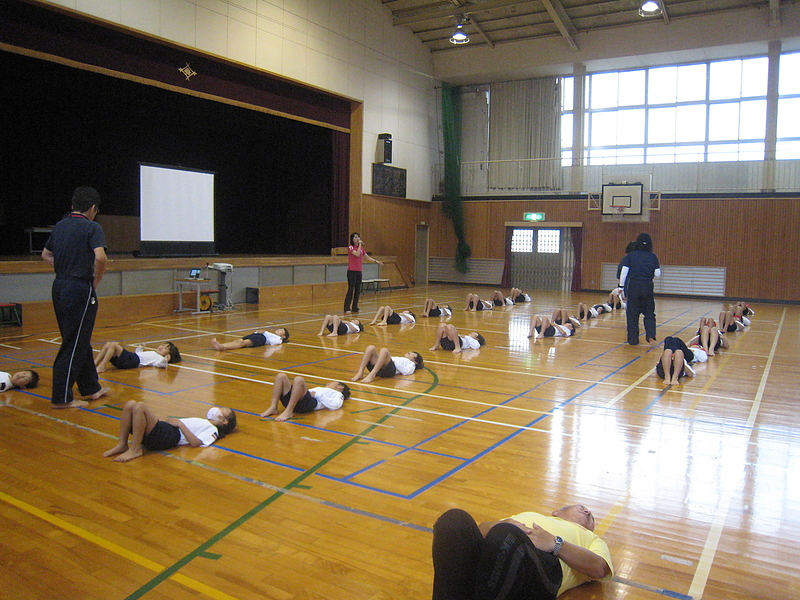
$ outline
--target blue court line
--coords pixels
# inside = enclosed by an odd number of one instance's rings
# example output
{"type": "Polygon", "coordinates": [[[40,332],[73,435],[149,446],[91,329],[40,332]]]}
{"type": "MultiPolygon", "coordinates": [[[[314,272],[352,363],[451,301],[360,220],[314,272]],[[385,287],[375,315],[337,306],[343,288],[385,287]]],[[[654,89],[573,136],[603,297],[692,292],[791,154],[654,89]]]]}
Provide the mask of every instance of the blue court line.
{"type": "MultiPolygon", "coordinates": [[[[490,451],[505,443],[527,429],[521,429],[512,434],[469,459],[465,459],[462,464],[446,472],[429,483],[423,486],[416,491],[406,495],[398,494],[382,489],[355,483],[351,479],[355,476],[385,463],[386,459],[379,461],[343,478],[334,478],[318,473],[316,475],[390,495],[403,498],[411,499],[477,460],[490,451]]],[[[555,407],[526,426],[530,427],[562,408],[615,374],[641,359],[643,356],[638,356],[620,366],[596,382],[592,383],[555,407]]],[[[419,442],[410,448],[414,448],[418,445],[444,435],[448,432],[471,422],[470,420],[465,420],[436,434],[425,440],[419,442]]],[[[493,407],[488,408],[478,413],[473,417],[480,417],[530,392],[533,388],[522,394],[513,397],[493,407]]],[[[685,310],[667,320],[667,322],[687,314],[692,310],[685,310]]],[[[560,379],[559,377],[551,377],[535,387],[560,379]]],[[[620,347],[625,344],[619,345],[600,354],[600,356],[620,347]]],[[[396,456],[408,451],[409,449],[399,452],[396,456]]],[[[678,331],[691,327],[690,324],[678,331]]],[[[589,360],[581,364],[589,364],[589,360]]],[[[651,347],[646,354],[652,351],[651,347]]]]}

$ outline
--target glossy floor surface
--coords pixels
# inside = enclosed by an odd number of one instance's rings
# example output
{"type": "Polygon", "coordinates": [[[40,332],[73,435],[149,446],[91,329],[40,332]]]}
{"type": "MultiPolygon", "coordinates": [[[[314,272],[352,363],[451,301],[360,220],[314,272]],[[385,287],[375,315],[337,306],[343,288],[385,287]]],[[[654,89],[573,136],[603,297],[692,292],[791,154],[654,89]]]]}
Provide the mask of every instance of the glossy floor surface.
{"type": "MultiPolygon", "coordinates": [[[[381,304],[420,313],[426,296],[456,308],[450,321],[462,334],[479,330],[488,342],[480,351],[430,351],[440,318],[418,318],[416,325],[366,326],[363,333],[335,338],[317,336],[323,315],[341,310],[341,299],[292,306],[240,305],[234,312],[168,316],[94,331],[94,349],[111,340],[154,347],[169,339],[179,345],[184,361],[163,369],[108,370],[100,376],[111,392],[85,409],[53,411],[48,402],[52,363],[59,342],[57,333],[20,337],[13,328],[0,329],[0,371],[37,368],[43,377],[39,388],[0,393],[0,584],[3,597],[19,599],[331,599],[427,600],[431,593],[431,527],[439,514],[451,507],[462,507],[481,521],[581,502],[592,509],[615,562],[614,580],[580,586],[561,597],[572,599],[704,598],[708,600],[800,598],[800,314],[796,306],[758,304],[750,328],[727,336],[731,346],[697,368],[697,377],[668,388],[652,373],[661,347],[625,345],[625,314],[621,310],[586,322],[572,339],[528,339],[532,316],[604,300],[597,294],[536,293],[532,302],[483,312],[463,311],[467,291],[489,296],[491,289],[435,285],[363,296],[360,316],[367,323],[381,304]],[[208,449],[185,446],[120,463],[101,455],[115,444],[123,404],[130,399],[148,402],[159,416],[204,416],[211,405],[229,406],[238,413],[238,429],[208,449]],[[394,356],[417,349],[426,363],[415,375],[352,384],[352,396],[339,411],[320,411],[280,422],[258,416],[267,406],[276,372],[304,376],[312,386],[352,378],[366,346],[387,347],[394,356]],[[220,352],[211,348],[211,337],[229,342],[255,330],[282,326],[291,331],[288,345],[220,352]]],[[[709,299],[657,299],[658,338],[673,334],[689,340],[702,316],[715,317],[726,304],[709,299]]]]}

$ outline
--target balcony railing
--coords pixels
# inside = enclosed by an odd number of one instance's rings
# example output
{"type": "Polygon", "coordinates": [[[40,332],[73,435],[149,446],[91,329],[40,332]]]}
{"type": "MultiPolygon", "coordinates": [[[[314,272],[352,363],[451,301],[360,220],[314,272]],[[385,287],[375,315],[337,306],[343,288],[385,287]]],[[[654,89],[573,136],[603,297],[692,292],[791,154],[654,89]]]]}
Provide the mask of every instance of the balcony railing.
{"type": "MultiPolygon", "coordinates": [[[[701,193],[730,192],[753,193],[766,191],[783,192],[800,192],[800,160],[752,161],[595,165],[564,165],[561,158],[543,159],[461,162],[461,196],[556,194],[599,192],[607,176],[625,176],[629,182],[649,180],[651,190],[666,193],[701,193]]],[[[443,164],[434,168],[434,189],[443,190],[443,164]]]]}

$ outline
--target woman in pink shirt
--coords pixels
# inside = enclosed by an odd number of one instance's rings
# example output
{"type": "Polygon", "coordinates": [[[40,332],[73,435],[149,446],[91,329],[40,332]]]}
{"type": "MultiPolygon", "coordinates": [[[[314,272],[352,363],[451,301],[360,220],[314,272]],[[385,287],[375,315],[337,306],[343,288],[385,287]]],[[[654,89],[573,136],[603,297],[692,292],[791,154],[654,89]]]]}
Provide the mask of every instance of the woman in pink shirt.
{"type": "Polygon", "coordinates": [[[344,304],[344,314],[351,313],[351,306],[353,314],[359,312],[358,302],[360,295],[363,270],[363,257],[382,266],[382,262],[374,259],[367,254],[361,239],[359,233],[355,232],[350,235],[350,244],[348,248],[348,269],[347,274],[348,288],[344,304]]]}

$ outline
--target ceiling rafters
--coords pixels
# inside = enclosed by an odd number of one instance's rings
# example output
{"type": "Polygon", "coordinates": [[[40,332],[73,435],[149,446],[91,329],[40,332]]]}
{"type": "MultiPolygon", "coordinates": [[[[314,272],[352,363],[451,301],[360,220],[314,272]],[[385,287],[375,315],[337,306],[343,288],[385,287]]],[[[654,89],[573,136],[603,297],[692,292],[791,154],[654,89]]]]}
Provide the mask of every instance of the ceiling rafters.
{"type": "Polygon", "coordinates": [[[579,48],[575,39],[577,32],[563,6],[559,0],[542,0],[543,3],[548,13],[571,49],[577,51],[579,48]]]}
{"type": "Polygon", "coordinates": [[[487,2],[454,4],[453,6],[439,4],[422,6],[415,8],[400,9],[393,12],[393,25],[404,25],[411,26],[435,20],[454,16],[459,13],[468,16],[481,12],[524,5],[530,5],[535,3],[530,1],[524,2],[517,0],[492,0],[487,2]]]}
{"type": "Polygon", "coordinates": [[[573,50],[578,50],[582,34],[613,28],[669,25],[672,21],[704,17],[733,12],[751,14],[753,10],[762,11],[773,27],[782,26],[782,4],[780,0],[660,0],[662,7],[661,18],[647,19],[638,16],[641,0],[375,0],[391,11],[394,25],[408,27],[432,52],[455,51],[459,49],[448,41],[455,27],[457,15],[462,15],[473,38],[467,46],[486,46],[494,48],[505,44],[559,37],[573,50]]]}

